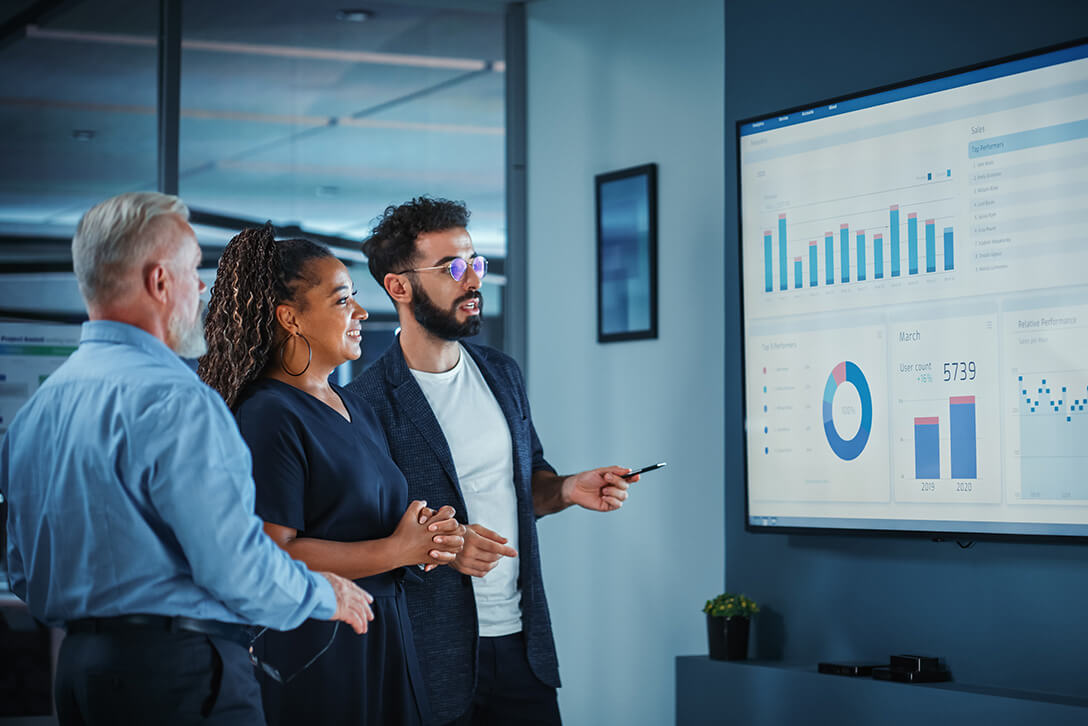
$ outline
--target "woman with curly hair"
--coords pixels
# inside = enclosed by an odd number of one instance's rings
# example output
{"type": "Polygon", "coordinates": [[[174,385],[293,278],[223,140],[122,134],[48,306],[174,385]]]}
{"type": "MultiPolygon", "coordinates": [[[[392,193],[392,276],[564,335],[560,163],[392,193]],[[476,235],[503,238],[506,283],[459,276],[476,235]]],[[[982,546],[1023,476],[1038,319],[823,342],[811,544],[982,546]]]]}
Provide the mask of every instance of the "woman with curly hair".
{"type": "Polygon", "coordinates": [[[373,595],[374,620],[365,636],[335,632],[333,624],[310,620],[293,632],[269,632],[258,640],[256,651],[266,664],[261,693],[269,723],[372,724],[414,724],[427,722],[428,713],[401,583],[405,576],[418,577],[416,564],[430,568],[450,562],[462,547],[464,530],[447,506],[434,513],[421,501],[408,502],[406,480],[393,462],[376,415],[363,399],[328,381],[335,367],[361,356],[361,323],[368,315],[354,300],[354,288],[347,268],[324,247],[304,239],[276,241],[271,227],[245,230],[231,240],[221,258],[206,320],[207,354],[200,359],[198,374],[222,395],[234,413],[252,453],[258,515],[265,521],[264,531],[286,551],[315,570],[334,572],[352,580],[373,595]]]}

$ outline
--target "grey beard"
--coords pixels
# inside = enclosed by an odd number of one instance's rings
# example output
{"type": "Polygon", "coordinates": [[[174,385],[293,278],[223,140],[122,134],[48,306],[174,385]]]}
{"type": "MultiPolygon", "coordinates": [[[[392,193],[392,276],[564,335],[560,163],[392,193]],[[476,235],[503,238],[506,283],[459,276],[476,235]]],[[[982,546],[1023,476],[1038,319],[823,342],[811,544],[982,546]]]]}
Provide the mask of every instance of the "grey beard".
{"type": "Polygon", "coordinates": [[[180,316],[173,316],[168,323],[168,330],[174,343],[171,347],[180,357],[194,359],[204,355],[207,351],[207,344],[204,331],[204,322],[203,315],[204,305],[203,300],[191,325],[186,326],[180,316]]]}

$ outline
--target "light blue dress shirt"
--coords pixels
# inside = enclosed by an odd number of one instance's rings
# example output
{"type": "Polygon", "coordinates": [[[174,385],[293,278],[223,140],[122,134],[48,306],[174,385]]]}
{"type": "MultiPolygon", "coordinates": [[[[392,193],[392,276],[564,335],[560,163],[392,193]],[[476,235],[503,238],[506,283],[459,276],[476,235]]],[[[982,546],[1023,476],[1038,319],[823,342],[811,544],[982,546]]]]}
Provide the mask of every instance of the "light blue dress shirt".
{"type": "Polygon", "coordinates": [[[55,627],[73,619],[141,613],[190,617],[291,629],[310,617],[328,620],[336,610],[335,596],[327,580],[294,561],[265,534],[255,513],[251,456],[224,401],[162,342],[139,328],[109,320],[84,323],[79,348],[40,388],[15,417],[0,447],[0,489],[8,502],[8,566],[11,589],[39,620],[55,627]]]}

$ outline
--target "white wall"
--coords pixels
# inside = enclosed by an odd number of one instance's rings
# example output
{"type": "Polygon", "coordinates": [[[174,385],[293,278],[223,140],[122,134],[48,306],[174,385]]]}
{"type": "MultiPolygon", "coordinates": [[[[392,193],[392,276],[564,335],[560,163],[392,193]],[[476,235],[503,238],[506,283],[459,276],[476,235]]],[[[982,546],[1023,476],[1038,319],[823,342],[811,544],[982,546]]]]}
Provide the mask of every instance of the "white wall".
{"type": "Polygon", "coordinates": [[[722,589],[724,580],[723,411],[723,166],[724,10],[722,2],[622,0],[550,0],[528,5],[528,244],[529,389],[535,423],[549,459],[562,473],[612,463],[634,467],[666,459],[670,467],[644,477],[621,512],[605,515],[573,510],[539,521],[545,576],[564,683],[559,699],[566,724],[672,724],[675,711],[674,656],[707,652],[702,603],[722,589]],[[594,174],[649,162],[659,164],[659,340],[604,344],[596,343],[594,174]]]}

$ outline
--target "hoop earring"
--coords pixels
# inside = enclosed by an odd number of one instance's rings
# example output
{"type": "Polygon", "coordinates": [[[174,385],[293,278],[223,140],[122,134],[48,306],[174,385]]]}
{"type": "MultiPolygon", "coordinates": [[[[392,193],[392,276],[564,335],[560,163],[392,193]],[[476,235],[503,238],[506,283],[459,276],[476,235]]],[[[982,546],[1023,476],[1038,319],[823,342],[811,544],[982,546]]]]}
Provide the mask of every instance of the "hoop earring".
{"type": "Polygon", "coordinates": [[[279,353],[282,369],[289,375],[295,377],[303,375],[308,369],[312,360],[312,348],[309,343],[307,338],[301,333],[295,333],[296,336],[302,338],[307,345],[308,357],[306,366],[300,371],[296,373],[289,370],[285,358],[285,354],[287,343],[291,340],[293,336],[286,336],[279,347],[279,353]]]}

